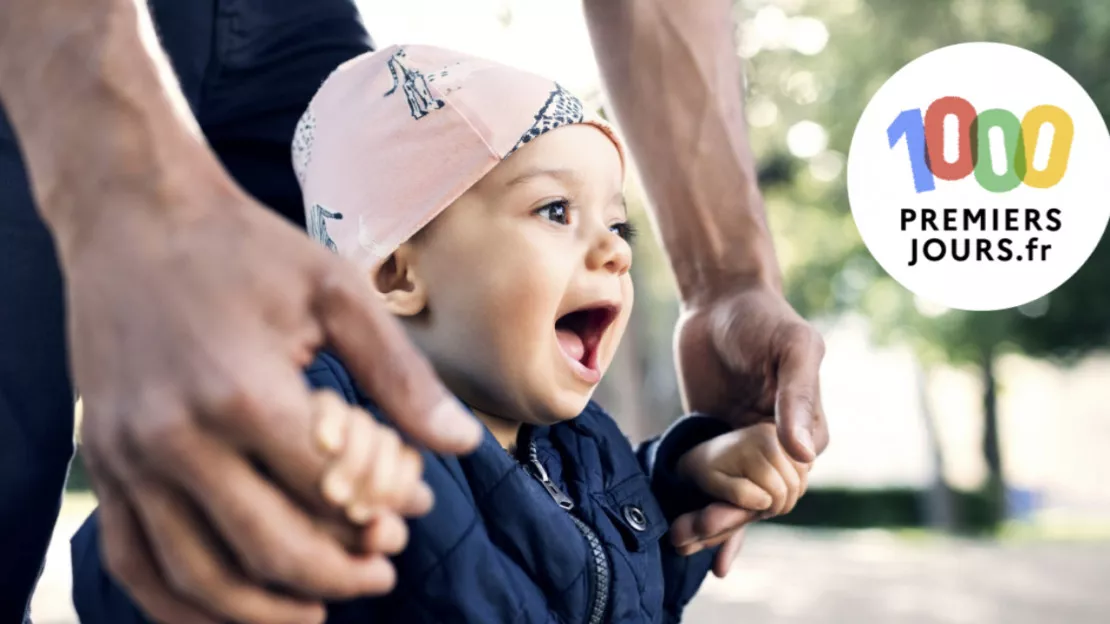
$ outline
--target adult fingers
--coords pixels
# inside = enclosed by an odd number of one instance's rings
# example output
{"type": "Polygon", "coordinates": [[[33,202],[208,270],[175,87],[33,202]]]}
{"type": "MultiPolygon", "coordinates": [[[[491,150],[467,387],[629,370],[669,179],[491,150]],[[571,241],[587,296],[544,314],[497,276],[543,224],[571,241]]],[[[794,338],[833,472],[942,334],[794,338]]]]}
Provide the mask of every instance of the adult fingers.
{"type": "Polygon", "coordinates": [[[411,343],[398,322],[384,311],[363,283],[351,273],[338,271],[329,263],[318,293],[316,309],[329,343],[335,348],[360,385],[373,397],[400,429],[413,439],[436,451],[446,453],[464,453],[476,448],[483,432],[476,419],[465,411],[442,384],[427,361],[411,343]]]}
{"type": "Polygon", "coordinates": [[[138,512],[145,526],[151,528],[149,538],[167,583],[173,592],[230,620],[244,622],[287,623],[322,622],[326,614],[321,604],[298,600],[265,590],[249,582],[220,551],[207,527],[181,497],[150,481],[135,483],[132,489],[138,512]]]}
{"type": "Polygon", "coordinates": [[[715,557],[713,567],[713,573],[719,578],[725,578],[735,560],[739,555],[743,545],[746,530],[742,527],[728,537],[724,544],[715,557]]]}
{"type": "Polygon", "coordinates": [[[803,496],[804,496],[808,488],[808,477],[812,464],[804,464],[792,462],[799,480],[798,495],[798,501],[803,496]]]}
{"type": "Polygon", "coordinates": [[[125,501],[118,493],[109,494],[100,486],[97,512],[99,520],[101,550],[107,572],[118,582],[126,588],[128,593],[149,618],[161,622],[171,622],[183,624],[219,624],[218,620],[172,594],[157,568],[149,546],[134,514],[125,501]]]}
{"type": "Polygon", "coordinates": [[[178,455],[175,464],[182,467],[177,473],[181,484],[199,505],[250,577],[279,585],[299,593],[324,598],[341,599],[387,592],[393,587],[394,569],[383,557],[361,557],[351,554],[270,481],[264,478],[238,453],[205,434],[186,430],[182,434],[182,448],[188,448],[188,455],[178,455]]]}
{"type": "Polygon", "coordinates": [[[370,552],[365,550],[365,528],[353,525],[344,515],[338,514],[334,517],[320,518],[314,519],[316,525],[320,530],[328,535],[350,553],[363,554],[370,552]]]}
{"type": "Polygon", "coordinates": [[[743,526],[758,518],[758,512],[738,508],[727,503],[713,503],[700,510],[690,512],[679,517],[672,523],[670,532],[672,544],[678,548],[685,547],[702,540],[716,536],[743,526]]]}
{"type": "Polygon", "coordinates": [[[688,556],[701,551],[701,550],[713,548],[725,542],[734,534],[737,529],[730,529],[722,533],[705,538],[685,547],[678,549],[679,553],[684,556],[688,556]]]}
{"type": "Polygon", "coordinates": [[[780,333],[779,338],[775,412],[781,444],[796,461],[811,462],[824,450],[828,440],[827,426],[821,407],[819,384],[819,372],[825,349],[823,339],[817,331],[807,324],[800,323],[791,326],[780,333]]]}
{"type": "MultiPolygon", "coordinates": [[[[321,493],[321,480],[336,451],[326,450],[320,440],[317,408],[331,400],[341,401],[335,396],[312,394],[301,370],[294,366],[276,344],[259,352],[258,345],[267,345],[268,336],[248,334],[235,338],[253,348],[230,349],[221,366],[199,372],[198,383],[204,390],[196,404],[188,407],[195,415],[168,420],[185,424],[138,440],[146,461],[162,468],[166,480],[172,482],[189,477],[193,469],[211,472],[211,467],[198,465],[187,442],[196,438],[195,433],[213,433],[237,452],[253,459],[263,471],[308,512],[323,515],[334,510],[321,493]]],[[[199,500],[206,494],[196,493],[199,500]]]]}

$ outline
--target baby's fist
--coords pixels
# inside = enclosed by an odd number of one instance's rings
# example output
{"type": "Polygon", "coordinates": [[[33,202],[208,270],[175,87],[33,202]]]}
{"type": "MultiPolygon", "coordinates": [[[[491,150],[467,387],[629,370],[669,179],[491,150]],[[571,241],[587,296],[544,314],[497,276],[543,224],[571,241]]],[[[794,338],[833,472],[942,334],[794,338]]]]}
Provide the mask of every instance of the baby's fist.
{"type": "Polygon", "coordinates": [[[691,480],[709,495],[744,509],[762,512],[764,518],[789,513],[806,490],[810,465],[797,462],[788,456],[782,447],[774,423],[760,423],[721,435],[707,441],[690,450],[680,459],[677,467],[680,474],[691,480]]]}
{"type": "Polygon", "coordinates": [[[364,410],[348,404],[333,392],[321,391],[312,395],[315,420],[316,444],[332,458],[321,484],[324,497],[331,503],[344,509],[349,520],[356,524],[366,524],[382,512],[404,516],[418,516],[428,512],[432,503],[432,492],[422,480],[423,463],[420,454],[402,441],[398,433],[390,427],[378,422],[364,410]]]}

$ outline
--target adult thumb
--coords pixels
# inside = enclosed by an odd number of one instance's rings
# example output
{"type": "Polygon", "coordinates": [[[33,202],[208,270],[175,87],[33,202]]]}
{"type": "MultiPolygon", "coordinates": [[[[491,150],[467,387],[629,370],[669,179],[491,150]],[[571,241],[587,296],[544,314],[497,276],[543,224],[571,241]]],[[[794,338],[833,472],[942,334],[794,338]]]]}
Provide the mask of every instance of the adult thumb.
{"type": "Polygon", "coordinates": [[[812,462],[826,448],[828,441],[827,423],[822,409],[820,393],[819,372],[824,353],[824,342],[814,328],[799,326],[801,331],[789,333],[790,338],[782,347],[777,373],[775,409],[776,421],[780,440],[788,454],[796,461],[807,463],[812,462]]]}

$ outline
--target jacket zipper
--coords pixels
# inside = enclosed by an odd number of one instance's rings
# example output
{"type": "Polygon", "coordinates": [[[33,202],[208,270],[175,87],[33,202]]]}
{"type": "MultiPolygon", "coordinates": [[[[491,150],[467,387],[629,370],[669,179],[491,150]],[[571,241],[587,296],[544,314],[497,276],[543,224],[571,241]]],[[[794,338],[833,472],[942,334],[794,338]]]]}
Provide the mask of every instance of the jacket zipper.
{"type": "Polygon", "coordinates": [[[561,508],[567,511],[569,516],[585,539],[591,552],[591,596],[588,617],[588,624],[602,624],[608,603],[610,588],[610,565],[606,554],[598,536],[586,523],[573,513],[574,503],[549,477],[538,458],[536,445],[530,434],[529,441],[528,472],[537,479],[548,493],[561,508]]]}

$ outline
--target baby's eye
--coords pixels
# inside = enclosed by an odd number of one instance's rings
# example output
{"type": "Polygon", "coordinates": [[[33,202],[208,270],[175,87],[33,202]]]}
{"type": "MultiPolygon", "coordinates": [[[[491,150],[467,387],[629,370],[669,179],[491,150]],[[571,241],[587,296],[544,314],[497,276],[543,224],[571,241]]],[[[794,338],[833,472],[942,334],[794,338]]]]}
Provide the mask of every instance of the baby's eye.
{"type": "Polygon", "coordinates": [[[569,218],[568,202],[564,200],[558,200],[550,203],[536,210],[536,213],[542,217],[562,225],[567,225],[569,218]]]}
{"type": "Polygon", "coordinates": [[[609,230],[616,234],[630,244],[632,244],[636,237],[637,231],[633,224],[626,222],[611,225],[609,230]]]}

